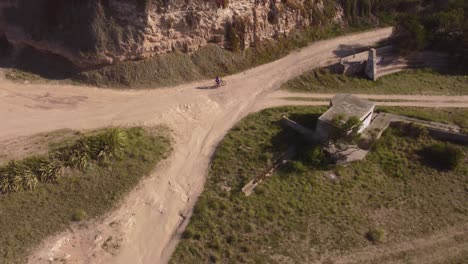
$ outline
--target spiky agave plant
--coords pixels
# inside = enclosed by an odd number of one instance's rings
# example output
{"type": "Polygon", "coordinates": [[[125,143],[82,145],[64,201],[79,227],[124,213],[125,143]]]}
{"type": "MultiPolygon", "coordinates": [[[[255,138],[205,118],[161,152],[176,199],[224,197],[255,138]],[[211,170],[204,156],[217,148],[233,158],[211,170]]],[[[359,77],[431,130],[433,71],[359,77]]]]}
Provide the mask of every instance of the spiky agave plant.
{"type": "Polygon", "coordinates": [[[10,191],[18,192],[19,191],[23,190],[23,178],[19,175],[15,175],[10,178],[10,191]]]}
{"type": "Polygon", "coordinates": [[[61,175],[62,165],[58,160],[53,159],[49,159],[48,162],[42,163],[40,169],[40,178],[43,182],[47,183],[56,182],[61,175]]]}
{"type": "Polygon", "coordinates": [[[33,174],[38,175],[39,175],[39,171],[41,163],[46,162],[47,162],[47,158],[46,157],[42,157],[34,156],[32,157],[30,157],[23,160],[22,163],[30,169],[33,174]]]}
{"type": "Polygon", "coordinates": [[[68,163],[73,167],[83,170],[87,168],[89,164],[89,161],[91,157],[91,149],[88,138],[83,137],[79,139],[78,139],[76,143],[71,147],[71,155],[70,155],[68,163]]]}
{"type": "Polygon", "coordinates": [[[110,141],[108,152],[109,157],[114,158],[122,158],[123,155],[126,147],[128,143],[128,140],[127,133],[121,129],[117,128],[112,128],[107,131],[107,136],[109,139],[109,143],[110,141]]]}
{"type": "Polygon", "coordinates": [[[8,179],[8,188],[4,191],[18,191],[22,189],[22,179],[21,174],[20,163],[14,160],[12,160],[4,167],[4,171],[5,175],[8,179]]]}
{"type": "Polygon", "coordinates": [[[7,192],[10,188],[10,183],[8,175],[7,176],[6,166],[2,166],[1,168],[0,166],[0,192],[7,192]]]}
{"type": "Polygon", "coordinates": [[[107,163],[109,160],[122,157],[127,144],[128,140],[126,132],[121,129],[117,128],[110,128],[103,132],[89,138],[90,146],[93,159],[95,159],[103,163],[107,163]]]}
{"type": "MultiPolygon", "coordinates": [[[[58,178],[60,174],[61,164],[57,160],[52,157],[42,157],[31,157],[26,159],[21,162],[26,165],[39,182],[49,183],[50,182],[55,182],[58,178]]],[[[32,180],[27,180],[30,181],[32,180]]]]}
{"type": "Polygon", "coordinates": [[[10,191],[19,191],[27,189],[31,190],[35,188],[38,182],[38,180],[34,172],[34,159],[27,159],[24,161],[11,161],[7,166],[7,171],[10,185],[9,188],[10,191]]]}
{"type": "Polygon", "coordinates": [[[36,188],[38,182],[38,178],[30,171],[25,171],[22,175],[22,189],[25,190],[32,190],[36,188]]]}

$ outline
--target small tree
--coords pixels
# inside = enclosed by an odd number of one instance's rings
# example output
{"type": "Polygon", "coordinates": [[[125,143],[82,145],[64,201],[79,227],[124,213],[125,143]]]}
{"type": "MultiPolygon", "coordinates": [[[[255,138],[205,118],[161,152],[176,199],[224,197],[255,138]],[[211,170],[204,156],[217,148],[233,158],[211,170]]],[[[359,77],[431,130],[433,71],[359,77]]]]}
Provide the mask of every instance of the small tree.
{"type": "Polygon", "coordinates": [[[407,15],[402,15],[398,17],[397,22],[393,34],[398,40],[396,43],[398,48],[401,52],[406,53],[411,51],[423,49],[426,45],[426,33],[425,29],[416,15],[409,14],[407,15]]]}
{"type": "Polygon", "coordinates": [[[336,115],[332,121],[336,128],[335,133],[332,134],[332,141],[350,142],[356,139],[359,131],[362,126],[362,121],[358,117],[354,116],[349,117],[345,122],[344,120],[346,119],[344,115],[336,115]]]}

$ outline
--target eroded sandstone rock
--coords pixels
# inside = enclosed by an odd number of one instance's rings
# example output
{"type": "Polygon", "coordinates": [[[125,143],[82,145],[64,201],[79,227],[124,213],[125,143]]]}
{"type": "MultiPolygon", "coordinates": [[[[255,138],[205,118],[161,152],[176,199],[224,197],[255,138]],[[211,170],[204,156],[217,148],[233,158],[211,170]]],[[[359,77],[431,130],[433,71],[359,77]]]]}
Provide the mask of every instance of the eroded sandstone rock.
{"type": "Polygon", "coordinates": [[[233,49],[243,49],[260,41],[286,35],[293,30],[319,26],[326,21],[340,23],[342,16],[342,9],[332,0],[1,0],[0,5],[0,35],[4,35],[13,46],[27,45],[41,51],[53,53],[65,57],[78,66],[84,68],[102,64],[111,64],[119,61],[146,58],[159,54],[171,52],[177,49],[183,52],[193,52],[210,43],[233,49]]]}

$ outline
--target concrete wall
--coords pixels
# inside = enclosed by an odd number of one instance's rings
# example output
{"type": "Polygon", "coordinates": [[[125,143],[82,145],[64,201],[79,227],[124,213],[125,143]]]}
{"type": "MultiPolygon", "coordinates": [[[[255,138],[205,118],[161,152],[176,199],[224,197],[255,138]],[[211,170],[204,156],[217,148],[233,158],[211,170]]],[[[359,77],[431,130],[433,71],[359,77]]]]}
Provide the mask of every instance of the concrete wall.
{"type": "Polygon", "coordinates": [[[368,58],[368,51],[358,53],[345,57],[341,58],[340,62],[341,68],[341,74],[350,75],[354,75],[362,73],[365,70],[368,58]]]}
{"type": "Polygon", "coordinates": [[[445,54],[433,52],[420,52],[404,57],[399,57],[393,46],[386,46],[344,57],[340,59],[340,63],[334,68],[338,74],[353,75],[364,73],[370,80],[376,80],[380,77],[398,72],[407,69],[412,69],[429,67],[438,70],[447,68],[449,64],[448,56],[445,54]]]}
{"type": "Polygon", "coordinates": [[[370,49],[368,53],[368,58],[365,70],[365,75],[370,79],[375,81],[377,78],[377,53],[376,49],[370,49]]]}
{"type": "Polygon", "coordinates": [[[450,132],[428,128],[429,134],[434,138],[446,141],[450,141],[468,145],[468,135],[450,132]]]}
{"type": "Polygon", "coordinates": [[[364,122],[363,123],[359,131],[357,132],[362,133],[368,126],[369,128],[370,122],[371,124],[374,109],[373,107],[372,110],[367,115],[365,119],[360,121],[364,122]]]}
{"type": "Polygon", "coordinates": [[[284,126],[288,127],[303,135],[308,142],[312,144],[319,142],[317,135],[314,131],[303,126],[299,124],[294,121],[287,118],[288,117],[283,117],[281,120],[281,124],[284,126]]]}
{"type": "Polygon", "coordinates": [[[318,119],[315,132],[316,138],[321,142],[327,141],[330,137],[330,135],[334,133],[336,128],[332,125],[319,119],[318,119]]]}

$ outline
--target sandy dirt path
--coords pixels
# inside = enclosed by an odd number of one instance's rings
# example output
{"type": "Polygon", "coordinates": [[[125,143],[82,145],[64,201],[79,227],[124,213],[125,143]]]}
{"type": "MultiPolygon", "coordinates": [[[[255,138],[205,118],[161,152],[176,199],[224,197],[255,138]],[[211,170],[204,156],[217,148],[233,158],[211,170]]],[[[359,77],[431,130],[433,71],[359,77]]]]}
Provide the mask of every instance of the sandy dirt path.
{"type": "Polygon", "coordinates": [[[468,255],[468,224],[465,223],[460,225],[447,228],[425,237],[412,239],[397,243],[388,243],[376,246],[370,246],[354,251],[348,252],[342,255],[338,254],[323,257],[319,263],[325,262],[337,264],[371,264],[376,263],[383,264],[416,263],[432,264],[441,263],[462,263],[449,260],[460,260],[464,258],[468,255]]]}
{"type": "MultiPolygon", "coordinates": [[[[385,106],[398,106],[421,107],[433,107],[456,108],[468,108],[468,96],[434,96],[412,95],[399,95],[395,94],[391,95],[373,94],[355,94],[356,96],[374,101],[376,105],[385,106]]],[[[321,94],[289,92],[282,90],[276,90],[265,95],[265,97],[254,107],[258,110],[271,107],[286,105],[315,105],[317,106],[329,104],[329,99],[336,95],[331,93],[327,94],[319,93],[321,94]]]]}
{"type": "MultiPolygon", "coordinates": [[[[373,100],[384,100],[417,101],[428,102],[432,101],[445,102],[468,102],[468,95],[453,96],[423,95],[410,95],[388,94],[353,94],[359,97],[368,99],[373,100]]],[[[268,94],[268,98],[285,98],[292,97],[312,99],[328,99],[332,98],[336,94],[332,93],[314,93],[290,92],[286,90],[277,90],[268,94]]]]}
{"type": "Polygon", "coordinates": [[[358,34],[350,35],[315,43],[282,59],[226,78],[228,85],[219,89],[195,89],[212,84],[208,81],[192,83],[175,87],[155,90],[121,91],[86,87],[49,84],[36,84],[20,85],[0,78],[0,141],[22,136],[64,128],[79,129],[91,129],[105,126],[124,125],[152,125],[165,124],[171,128],[174,138],[174,150],[169,158],[157,167],[151,176],[141,182],[116,209],[101,219],[73,227],[62,233],[47,239],[30,257],[29,263],[47,263],[51,260],[67,259],[67,263],[166,263],[177,244],[178,236],[187,222],[196,199],[202,190],[210,158],[217,144],[231,127],[244,116],[259,109],[258,105],[269,106],[263,101],[271,101],[265,95],[276,89],[284,82],[310,69],[326,65],[336,59],[334,51],[338,50],[341,44],[352,45],[370,45],[389,36],[391,29],[387,28],[358,34]],[[102,247],[106,240],[112,247],[102,247]]]}

